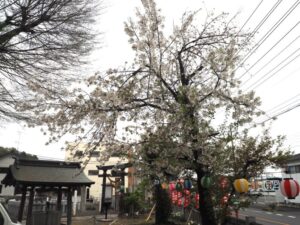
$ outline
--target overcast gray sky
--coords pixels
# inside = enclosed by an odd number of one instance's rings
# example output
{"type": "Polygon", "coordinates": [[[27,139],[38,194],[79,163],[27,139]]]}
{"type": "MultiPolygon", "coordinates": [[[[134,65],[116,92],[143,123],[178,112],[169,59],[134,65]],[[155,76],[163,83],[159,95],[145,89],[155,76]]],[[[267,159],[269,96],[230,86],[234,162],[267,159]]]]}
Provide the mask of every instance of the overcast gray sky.
{"type": "MultiPolygon", "coordinates": [[[[264,0],[211,0],[204,2],[197,0],[157,0],[158,7],[162,9],[162,13],[166,18],[166,27],[171,29],[172,24],[179,20],[184,11],[202,9],[200,13],[204,17],[207,11],[215,9],[215,13],[227,12],[233,15],[238,14],[235,20],[236,24],[241,27],[246,21],[257,6],[259,6],[252,18],[246,23],[245,30],[252,32],[259,26],[253,44],[254,48],[246,59],[244,67],[240,67],[237,71],[237,76],[242,78],[243,89],[247,90],[254,89],[261,98],[263,103],[260,108],[268,113],[257,122],[263,121],[275,115],[282,113],[277,120],[273,121],[271,131],[274,136],[281,134],[287,136],[286,145],[291,147],[296,153],[300,153],[300,134],[299,121],[300,107],[296,107],[300,102],[299,74],[300,66],[299,48],[300,44],[300,27],[299,22],[300,8],[298,0],[280,0],[276,1],[264,0]],[[272,8],[274,8],[273,12],[261,26],[259,25],[272,8]]],[[[134,17],[135,8],[141,5],[140,0],[108,0],[104,2],[106,7],[98,23],[98,29],[104,32],[103,41],[103,47],[92,54],[89,72],[100,71],[123,64],[126,61],[130,62],[132,55],[123,27],[125,21],[130,17],[134,17]]],[[[1,124],[0,131],[0,146],[15,147],[23,151],[43,157],[55,159],[64,159],[64,153],[60,149],[64,146],[64,141],[47,146],[44,145],[48,138],[41,134],[40,128],[29,129],[17,124],[1,124]]],[[[90,74],[86,72],[86,77],[90,74]]]]}

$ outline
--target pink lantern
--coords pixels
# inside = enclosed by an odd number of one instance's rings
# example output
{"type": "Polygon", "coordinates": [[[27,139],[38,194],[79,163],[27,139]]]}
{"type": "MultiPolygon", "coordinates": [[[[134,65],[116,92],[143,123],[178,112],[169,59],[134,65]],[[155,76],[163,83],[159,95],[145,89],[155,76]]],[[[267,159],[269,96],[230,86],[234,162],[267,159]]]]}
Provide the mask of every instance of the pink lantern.
{"type": "Polygon", "coordinates": [[[295,199],[299,194],[299,186],[298,182],[291,178],[283,178],[285,179],[281,181],[280,186],[281,193],[289,199],[295,199]]]}
{"type": "Polygon", "coordinates": [[[176,186],[175,182],[170,182],[169,187],[169,189],[171,192],[175,190],[176,186]]]}

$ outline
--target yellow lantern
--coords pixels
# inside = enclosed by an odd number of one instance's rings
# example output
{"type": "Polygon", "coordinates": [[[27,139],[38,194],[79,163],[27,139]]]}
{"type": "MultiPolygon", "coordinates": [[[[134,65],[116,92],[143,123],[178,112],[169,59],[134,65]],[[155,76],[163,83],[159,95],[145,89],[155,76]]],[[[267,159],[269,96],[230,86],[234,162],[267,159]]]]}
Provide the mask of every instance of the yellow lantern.
{"type": "Polygon", "coordinates": [[[233,184],[236,191],[240,193],[244,193],[248,192],[249,186],[249,182],[245,179],[237,179],[233,182],[235,183],[233,184]]]}

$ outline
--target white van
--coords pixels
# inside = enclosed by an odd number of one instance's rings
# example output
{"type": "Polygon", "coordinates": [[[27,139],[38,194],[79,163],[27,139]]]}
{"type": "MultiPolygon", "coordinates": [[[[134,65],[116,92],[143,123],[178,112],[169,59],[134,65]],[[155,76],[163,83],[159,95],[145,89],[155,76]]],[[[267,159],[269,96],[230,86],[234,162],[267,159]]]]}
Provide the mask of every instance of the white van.
{"type": "Polygon", "coordinates": [[[1,202],[0,204],[0,225],[23,225],[19,222],[15,221],[12,219],[10,217],[6,209],[2,204],[1,202]]]}

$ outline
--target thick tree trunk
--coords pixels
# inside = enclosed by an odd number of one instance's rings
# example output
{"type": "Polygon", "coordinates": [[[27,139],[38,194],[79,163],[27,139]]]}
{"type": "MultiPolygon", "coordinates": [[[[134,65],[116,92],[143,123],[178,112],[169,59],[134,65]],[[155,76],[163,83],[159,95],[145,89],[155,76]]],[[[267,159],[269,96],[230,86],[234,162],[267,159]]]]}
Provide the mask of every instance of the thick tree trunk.
{"type": "Polygon", "coordinates": [[[214,209],[211,196],[209,190],[201,186],[201,179],[204,175],[204,173],[200,170],[202,169],[198,169],[197,172],[197,183],[199,195],[200,196],[199,201],[199,207],[201,224],[204,225],[217,225],[216,219],[215,216],[214,209]]]}

